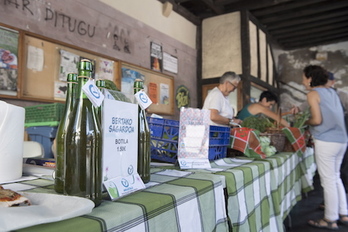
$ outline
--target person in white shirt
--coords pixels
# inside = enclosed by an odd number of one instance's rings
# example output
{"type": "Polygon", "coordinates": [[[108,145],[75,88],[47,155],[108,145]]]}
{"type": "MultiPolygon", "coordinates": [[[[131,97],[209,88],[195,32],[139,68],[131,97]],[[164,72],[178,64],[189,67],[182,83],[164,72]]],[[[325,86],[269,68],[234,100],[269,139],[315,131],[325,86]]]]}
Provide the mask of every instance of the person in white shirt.
{"type": "Polygon", "coordinates": [[[220,78],[219,85],[210,91],[206,98],[204,102],[203,109],[210,109],[210,115],[211,125],[224,126],[230,126],[231,122],[239,124],[242,122],[238,119],[234,119],[234,110],[229,101],[228,95],[236,89],[241,79],[239,75],[234,72],[229,71],[224,73],[220,78]]]}

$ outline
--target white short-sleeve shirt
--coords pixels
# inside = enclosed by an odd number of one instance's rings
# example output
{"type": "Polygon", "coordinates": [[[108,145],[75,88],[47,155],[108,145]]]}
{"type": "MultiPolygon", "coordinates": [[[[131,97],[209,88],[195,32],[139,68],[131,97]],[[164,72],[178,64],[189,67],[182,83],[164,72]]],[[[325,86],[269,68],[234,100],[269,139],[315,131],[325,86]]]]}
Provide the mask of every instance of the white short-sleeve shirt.
{"type": "MultiPolygon", "coordinates": [[[[225,97],[220,90],[216,87],[210,91],[206,98],[204,102],[203,109],[214,109],[218,111],[221,116],[228,118],[232,118],[234,114],[234,110],[231,106],[228,97],[225,97]]],[[[215,125],[222,126],[219,124],[217,124],[211,121],[211,125],[215,125]]]]}

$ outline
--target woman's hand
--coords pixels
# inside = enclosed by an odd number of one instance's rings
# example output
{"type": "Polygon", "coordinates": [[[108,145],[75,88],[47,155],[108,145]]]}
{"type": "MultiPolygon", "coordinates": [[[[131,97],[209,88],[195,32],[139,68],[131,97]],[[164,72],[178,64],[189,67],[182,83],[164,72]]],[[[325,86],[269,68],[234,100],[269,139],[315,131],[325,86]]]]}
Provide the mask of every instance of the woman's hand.
{"type": "Polygon", "coordinates": [[[230,120],[232,121],[230,122],[235,123],[240,125],[243,121],[240,119],[235,118],[230,120]]]}

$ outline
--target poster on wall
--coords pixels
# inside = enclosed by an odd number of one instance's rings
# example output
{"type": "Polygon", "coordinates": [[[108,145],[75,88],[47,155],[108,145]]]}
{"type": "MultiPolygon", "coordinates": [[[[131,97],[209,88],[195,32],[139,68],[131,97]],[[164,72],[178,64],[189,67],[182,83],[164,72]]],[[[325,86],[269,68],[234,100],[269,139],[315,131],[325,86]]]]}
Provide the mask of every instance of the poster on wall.
{"type": "Polygon", "coordinates": [[[164,52],[163,55],[163,68],[166,72],[167,71],[177,74],[178,72],[178,61],[177,57],[176,57],[164,52]]]}
{"type": "Polygon", "coordinates": [[[162,50],[162,46],[155,43],[151,42],[151,52],[150,56],[151,64],[151,69],[157,71],[162,71],[163,63],[163,57],[162,50]]]}
{"type": "Polygon", "coordinates": [[[152,82],[150,83],[149,84],[148,89],[148,93],[149,97],[154,104],[157,104],[158,103],[157,88],[157,84],[152,82]]]}
{"type": "Polygon", "coordinates": [[[164,105],[168,105],[170,100],[169,93],[169,86],[167,84],[161,83],[160,86],[160,103],[164,105]]]}
{"type": "Polygon", "coordinates": [[[114,67],[114,61],[105,59],[100,59],[99,65],[99,69],[97,71],[96,75],[96,79],[109,80],[113,81],[114,75],[114,71],[113,73],[114,67]]]}
{"type": "Polygon", "coordinates": [[[190,105],[190,99],[189,90],[186,86],[182,85],[178,87],[176,91],[175,101],[178,109],[180,110],[181,107],[189,107],[190,105]]]}
{"type": "Polygon", "coordinates": [[[78,63],[80,60],[80,56],[79,56],[75,54],[64,50],[60,50],[60,61],[59,76],[59,80],[62,81],[66,81],[67,79],[67,74],[70,73],[77,73],[78,71],[78,63]]]}
{"type": "Polygon", "coordinates": [[[13,30],[2,27],[0,27],[0,94],[15,96],[17,95],[17,90],[18,68],[18,40],[19,36],[18,32],[13,30]]]}
{"type": "Polygon", "coordinates": [[[140,79],[144,81],[145,80],[145,76],[141,73],[135,70],[130,69],[126,68],[123,67],[121,71],[122,71],[122,75],[121,86],[122,91],[121,92],[133,102],[134,102],[134,94],[133,87],[135,79],[140,79]]]}

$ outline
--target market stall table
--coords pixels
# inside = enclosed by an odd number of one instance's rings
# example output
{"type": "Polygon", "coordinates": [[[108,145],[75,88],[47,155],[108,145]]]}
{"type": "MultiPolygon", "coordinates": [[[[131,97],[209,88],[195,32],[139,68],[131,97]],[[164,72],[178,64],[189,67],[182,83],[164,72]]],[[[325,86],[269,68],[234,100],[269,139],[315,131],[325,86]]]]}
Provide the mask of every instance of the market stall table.
{"type": "MultiPolygon", "coordinates": [[[[283,231],[283,221],[297,201],[301,200],[301,193],[312,189],[312,180],[315,169],[313,151],[310,147],[303,153],[283,152],[264,159],[255,159],[244,157],[219,159],[211,162],[212,169],[200,169],[181,171],[175,166],[153,167],[150,181],[146,190],[134,193],[113,202],[106,200],[98,207],[88,214],[66,220],[33,226],[18,231],[61,231],[73,228],[77,231],[211,231],[230,231],[226,210],[233,231],[271,231],[283,231]],[[223,196],[223,187],[226,187],[226,196],[223,196]]],[[[44,193],[54,193],[52,180],[37,179],[18,183],[29,188],[25,191],[44,193]]]]}
{"type": "Polygon", "coordinates": [[[271,157],[263,159],[254,159],[245,157],[231,158],[227,158],[215,161],[211,163],[213,169],[197,170],[201,172],[214,173],[218,175],[224,175],[226,179],[228,215],[231,221],[233,231],[243,231],[247,232],[260,231],[283,231],[283,221],[289,213],[292,208],[301,198],[302,192],[307,192],[313,188],[312,184],[315,168],[313,152],[312,148],[308,148],[304,153],[281,152],[271,157]]]}
{"type": "MultiPolygon", "coordinates": [[[[91,213],[65,220],[37,225],[33,221],[33,226],[17,230],[15,231],[85,231],[137,231],[135,232],[147,231],[228,231],[228,227],[224,197],[222,177],[210,174],[186,172],[175,170],[158,170],[151,174],[151,181],[145,190],[133,193],[115,201],[104,200],[101,205],[93,209],[91,213]]],[[[11,184],[4,184],[3,188],[11,188],[14,184],[29,192],[46,193],[54,193],[52,180],[38,179],[11,184]]],[[[6,214],[6,209],[1,209],[0,214],[6,214]]],[[[0,215],[0,231],[3,231],[1,219],[0,215]]],[[[18,215],[24,217],[25,215],[18,215]]]]}

